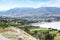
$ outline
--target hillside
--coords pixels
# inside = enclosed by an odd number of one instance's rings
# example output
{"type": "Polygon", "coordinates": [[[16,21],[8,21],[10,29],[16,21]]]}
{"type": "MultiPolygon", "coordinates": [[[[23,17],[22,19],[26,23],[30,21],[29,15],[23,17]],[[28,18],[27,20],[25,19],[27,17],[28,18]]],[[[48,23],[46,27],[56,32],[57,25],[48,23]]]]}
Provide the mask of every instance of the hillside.
{"type": "Polygon", "coordinates": [[[2,40],[6,39],[6,40],[10,40],[11,39],[11,40],[38,40],[26,32],[20,29],[17,28],[10,28],[9,29],[7,28],[7,29],[0,30],[0,34],[2,34],[2,35],[0,35],[0,38],[2,40]],[[3,36],[2,36],[3,35],[3,36]],[[1,38],[2,37],[2,38],[1,38]]]}
{"type": "Polygon", "coordinates": [[[31,16],[29,17],[34,16],[38,16],[36,17],[43,16],[48,16],[46,15],[51,16],[56,15],[56,14],[60,16],[60,8],[52,7],[42,7],[40,8],[15,8],[2,12],[0,12],[0,16],[17,16],[22,17],[31,16]]]}

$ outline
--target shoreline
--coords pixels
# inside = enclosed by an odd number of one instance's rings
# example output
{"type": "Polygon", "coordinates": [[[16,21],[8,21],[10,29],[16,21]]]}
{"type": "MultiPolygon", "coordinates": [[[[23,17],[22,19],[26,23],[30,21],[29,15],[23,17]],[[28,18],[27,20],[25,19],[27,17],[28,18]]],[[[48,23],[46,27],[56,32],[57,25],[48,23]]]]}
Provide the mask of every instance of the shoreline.
{"type": "Polygon", "coordinates": [[[51,28],[60,30],[60,21],[58,22],[51,22],[39,23],[34,23],[31,25],[36,26],[37,26],[45,28],[51,28]]]}

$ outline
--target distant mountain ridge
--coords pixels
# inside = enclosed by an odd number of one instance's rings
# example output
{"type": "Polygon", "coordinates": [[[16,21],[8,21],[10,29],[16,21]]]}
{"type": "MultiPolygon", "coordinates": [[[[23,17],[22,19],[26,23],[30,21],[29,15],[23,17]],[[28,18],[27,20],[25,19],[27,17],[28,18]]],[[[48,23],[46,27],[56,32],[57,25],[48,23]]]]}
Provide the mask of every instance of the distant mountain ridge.
{"type": "Polygon", "coordinates": [[[0,12],[0,16],[18,16],[22,17],[27,16],[39,16],[46,15],[50,14],[48,15],[53,14],[60,14],[60,8],[52,7],[42,7],[40,8],[15,8],[8,10],[4,12],[0,12]]]}

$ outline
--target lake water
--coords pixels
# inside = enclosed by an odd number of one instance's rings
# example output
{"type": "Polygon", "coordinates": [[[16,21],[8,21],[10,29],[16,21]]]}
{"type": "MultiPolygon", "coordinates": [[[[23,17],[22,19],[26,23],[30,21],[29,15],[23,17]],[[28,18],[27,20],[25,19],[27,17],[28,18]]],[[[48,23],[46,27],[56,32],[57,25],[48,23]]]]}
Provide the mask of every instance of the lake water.
{"type": "Polygon", "coordinates": [[[60,22],[50,22],[48,23],[34,23],[31,25],[36,26],[37,26],[45,28],[51,28],[60,30],[60,22]]]}

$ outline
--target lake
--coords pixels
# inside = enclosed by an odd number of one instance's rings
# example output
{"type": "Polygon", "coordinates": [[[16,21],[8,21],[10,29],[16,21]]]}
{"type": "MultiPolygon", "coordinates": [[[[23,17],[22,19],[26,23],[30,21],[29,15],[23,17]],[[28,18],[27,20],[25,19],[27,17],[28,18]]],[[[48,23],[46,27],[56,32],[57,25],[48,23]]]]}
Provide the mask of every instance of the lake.
{"type": "Polygon", "coordinates": [[[37,26],[45,28],[51,28],[60,30],[60,22],[47,22],[49,23],[45,22],[47,23],[32,23],[33,26],[37,26]]]}

